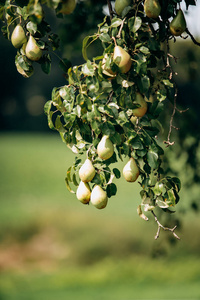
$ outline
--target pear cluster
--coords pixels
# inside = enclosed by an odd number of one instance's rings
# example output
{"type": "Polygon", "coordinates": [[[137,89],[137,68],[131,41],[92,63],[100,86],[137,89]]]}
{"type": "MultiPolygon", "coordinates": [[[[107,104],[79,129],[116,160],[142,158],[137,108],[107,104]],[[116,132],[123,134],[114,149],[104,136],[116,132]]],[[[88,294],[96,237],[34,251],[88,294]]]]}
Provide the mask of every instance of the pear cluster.
{"type": "Polygon", "coordinates": [[[95,185],[92,190],[90,189],[89,182],[91,182],[94,177],[96,173],[95,169],[90,159],[87,158],[84,163],[81,167],[79,171],[79,177],[81,181],[80,182],[76,192],[76,196],[78,200],[84,204],[89,204],[90,201],[96,208],[101,209],[105,208],[107,204],[108,200],[107,194],[102,188],[100,185],[95,185]]]}

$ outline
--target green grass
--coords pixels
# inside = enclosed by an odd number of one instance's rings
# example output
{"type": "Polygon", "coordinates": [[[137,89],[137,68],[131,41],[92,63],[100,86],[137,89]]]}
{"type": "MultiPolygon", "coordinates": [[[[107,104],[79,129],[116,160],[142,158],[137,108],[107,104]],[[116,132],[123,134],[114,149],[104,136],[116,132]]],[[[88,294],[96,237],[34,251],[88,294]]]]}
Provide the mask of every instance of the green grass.
{"type": "MultiPolygon", "coordinates": [[[[0,300],[70,299],[74,300],[93,299],[117,300],[146,299],[200,299],[200,258],[199,254],[200,244],[199,233],[200,227],[198,216],[191,214],[181,217],[184,221],[179,234],[183,240],[174,244],[170,234],[162,232],[159,240],[155,241],[156,225],[151,217],[148,223],[140,219],[136,212],[137,206],[140,202],[139,185],[126,183],[123,177],[117,181],[118,191],[117,196],[111,198],[105,210],[98,210],[90,205],[86,206],[80,203],[73,194],[69,193],[65,186],[64,178],[67,170],[73,160],[74,156],[57,135],[7,133],[0,135],[0,164],[1,168],[0,183],[1,206],[0,217],[0,300]]],[[[177,217],[173,214],[172,219],[177,217]]],[[[122,168],[122,163],[118,166],[122,168]]]]}

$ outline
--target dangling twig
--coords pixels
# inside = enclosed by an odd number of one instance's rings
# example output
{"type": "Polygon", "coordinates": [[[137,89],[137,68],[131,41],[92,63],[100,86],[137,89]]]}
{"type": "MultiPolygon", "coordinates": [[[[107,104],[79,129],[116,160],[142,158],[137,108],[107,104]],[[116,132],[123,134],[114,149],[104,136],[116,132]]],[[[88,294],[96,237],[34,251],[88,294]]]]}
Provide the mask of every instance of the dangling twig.
{"type": "Polygon", "coordinates": [[[157,232],[155,236],[155,239],[158,239],[159,238],[161,227],[164,231],[168,231],[172,232],[173,236],[177,239],[180,240],[180,238],[175,232],[175,228],[176,230],[177,226],[175,226],[172,228],[165,227],[159,222],[157,217],[155,213],[153,212],[155,211],[151,211],[158,226],[158,228],[157,232]]]}
{"type": "Polygon", "coordinates": [[[114,13],[114,12],[112,8],[112,6],[110,0],[107,0],[108,7],[109,11],[111,21],[114,13]]]}
{"type": "Polygon", "coordinates": [[[200,43],[196,41],[196,40],[189,30],[186,28],[186,30],[185,30],[187,34],[191,37],[192,40],[195,45],[200,46],[200,43]]]}

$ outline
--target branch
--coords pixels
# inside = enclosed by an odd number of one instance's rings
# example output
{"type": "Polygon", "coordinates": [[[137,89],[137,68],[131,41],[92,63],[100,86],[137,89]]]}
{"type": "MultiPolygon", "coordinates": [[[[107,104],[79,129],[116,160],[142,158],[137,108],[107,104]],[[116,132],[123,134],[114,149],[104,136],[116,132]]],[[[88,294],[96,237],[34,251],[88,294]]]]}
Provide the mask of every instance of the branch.
{"type": "Polygon", "coordinates": [[[112,8],[112,6],[110,0],[107,0],[108,9],[109,9],[110,18],[112,21],[112,19],[114,12],[112,8]]]}
{"type": "Polygon", "coordinates": [[[186,30],[185,30],[187,34],[191,37],[192,40],[195,45],[200,46],[200,43],[196,41],[196,39],[194,37],[186,27],[186,30]]]}
{"type": "Polygon", "coordinates": [[[155,236],[155,239],[158,239],[159,237],[160,232],[161,228],[165,231],[169,231],[172,232],[172,233],[176,239],[180,240],[180,238],[175,232],[175,228],[176,230],[177,226],[175,226],[172,228],[165,227],[159,222],[157,217],[153,211],[151,211],[154,217],[157,224],[158,224],[158,228],[157,232],[155,236]]]}

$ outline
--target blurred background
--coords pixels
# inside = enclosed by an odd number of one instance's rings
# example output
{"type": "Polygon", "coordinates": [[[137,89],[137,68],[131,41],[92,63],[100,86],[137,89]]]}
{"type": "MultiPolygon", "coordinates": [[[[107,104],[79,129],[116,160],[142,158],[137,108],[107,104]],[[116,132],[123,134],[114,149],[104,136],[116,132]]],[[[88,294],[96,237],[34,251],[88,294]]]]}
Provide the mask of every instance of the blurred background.
{"type": "MultiPolygon", "coordinates": [[[[174,123],[180,130],[174,130],[171,138],[176,141],[174,146],[165,150],[166,154],[165,168],[171,173],[180,177],[182,181],[181,199],[174,215],[160,216],[162,224],[171,226],[178,225],[177,234],[181,237],[181,241],[176,241],[170,233],[161,231],[160,237],[157,241],[153,240],[158,228],[150,214],[148,224],[138,217],[136,211],[140,202],[139,185],[127,183],[122,177],[117,183],[118,189],[117,196],[111,198],[105,210],[98,210],[90,206],[84,206],[66,189],[64,179],[68,168],[75,156],[61,140],[58,133],[51,131],[48,127],[46,117],[43,112],[44,103],[50,99],[53,87],[65,84],[64,74],[57,66],[57,57],[53,58],[51,74],[46,76],[41,70],[39,65],[35,69],[35,74],[29,79],[23,78],[16,70],[14,62],[16,51],[9,42],[0,35],[0,68],[1,72],[0,123],[0,274],[0,300],[71,299],[75,300],[92,299],[118,299],[122,300],[135,299],[200,299],[200,240],[199,236],[200,152],[200,47],[194,45],[189,37],[185,40],[179,39],[176,44],[171,41],[171,53],[178,58],[174,68],[177,73],[176,80],[179,92],[177,101],[179,110],[188,110],[183,113],[176,112],[174,123]]],[[[80,2],[73,14],[57,20],[54,13],[48,10],[49,21],[62,40],[60,55],[72,61],[73,65],[82,63],[81,44],[84,37],[95,32],[97,24],[101,22],[107,7],[102,8],[102,1],[85,0],[80,2]]],[[[200,41],[200,33],[198,23],[199,6],[191,8],[191,14],[186,15],[189,30],[193,33],[196,39],[200,41]]],[[[173,107],[168,104],[162,116],[164,123],[163,137],[166,139],[173,107]]],[[[98,45],[91,47],[91,56],[99,51],[98,45]]]]}

